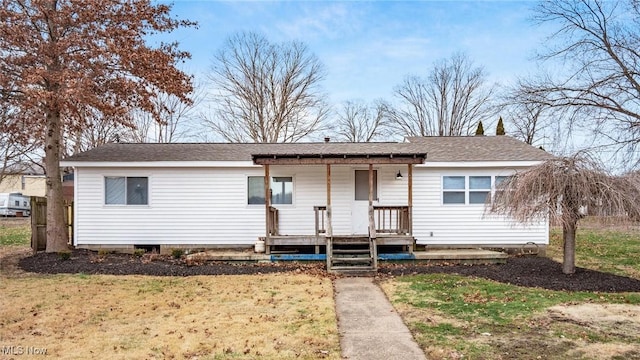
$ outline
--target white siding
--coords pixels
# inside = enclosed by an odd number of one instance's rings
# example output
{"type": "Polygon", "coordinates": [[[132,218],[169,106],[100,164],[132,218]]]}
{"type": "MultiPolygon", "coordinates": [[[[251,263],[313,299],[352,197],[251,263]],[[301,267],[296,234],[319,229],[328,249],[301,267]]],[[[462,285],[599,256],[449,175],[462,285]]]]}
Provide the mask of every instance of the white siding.
{"type": "MultiPolygon", "coordinates": [[[[247,176],[263,176],[263,168],[158,168],[132,169],[78,168],[76,173],[76,225],[75,232],[77,245],[172,244],[250,245],[265,234],[264,205],[247,205],[247,176]],[[104,176],[149,176],[149,206],[124,206],[104,205],[104,176]]],[[[294,199],[291,205],[273,205],[279,209],[280,223],[280,233],[284,235],[314,235],[315,224],[314,205],[326,205],[326,166],[287,167],[271,165],[270,176],[292,176],[294,180],[294,199]]],[[[332,166],[332,187],[333,225],[335,234],[351,234],[351,205],[354,197],[353,168],[349,166],[332,166]]],[[[406,205],[406,182],[395,180],[396,168],[379,169],[380,203],[392,205],[406,205]]]]}
{"type": "Polygon", "coordinates": [[[80,169],[76,171],[76,199],[75,210],[77,215],[75,232],[78,245],[159,244],[252,244],[260,236],[264,236],[264,206],[247,206],[247,193],[246,177],[250,175],[260,176],[264,173],[259,168],[251,169],[177,169],[166,168],[162,169],[80,169]],[[104,206],[104,176],[149,176],[149,206],[104,206]]]}
{"type": "MultiPolygon", "coordinates": [[[[250,245],[265,234],[264,205],[247,205],[247,176],[263,176],[265,170],[256,167],[178,168],[76,168],[75,236],[77,245],[175,244],[206,245],[250,245]],[[104,206],[104,176],[149,176],[149,206],[104,206]]],[[[526,227],[495,217],[483,217],[484,207],[475,205],[445,206],[441,204],[441,175],[471,175],[475,174],[504,175],[497,169],[438,169],[416,166],[414,170],[414,235],[421,244],[455,245],[460,244],[522,244],[532,241],[542,245],[548,243],[547,222],[526,227]]],[[[271,176],[292,176],[294,180],[294,196],[292,205],[275,205],[279,210],[281,235],[310,235],[314,233],[314,205],[326,205],[326,166],[309,166],[293,167],[271,166],[271,176]]],[[[354,170],[368,167],[332,166],[332,197],[334,234],[350,234],[354,191],[354,170]]],[[[406,165],[377,166],[379,205],[407,205],[407,186],[408,174],[406,165]],[[398,170],[403,174],[402,180],[395,180],[398,170]]]]}
{"type": "Polygon", "coordinates": [[[486,214],[484,205],[442,205],[442,176],[499,175],[508,175],[513,173],[516,169],[502,169],[498,168],[476,169],[463,168],[457,169],[436,169],[417,166],[414,171],[414,191],[413,234],[419,244],[447,246],[448,245],[516,245],[531,242],[538,244],[548,244],[548,226],[546,221],[540,221],[534,224],[525,225],[517,223],[502,216],[486,214]]]}

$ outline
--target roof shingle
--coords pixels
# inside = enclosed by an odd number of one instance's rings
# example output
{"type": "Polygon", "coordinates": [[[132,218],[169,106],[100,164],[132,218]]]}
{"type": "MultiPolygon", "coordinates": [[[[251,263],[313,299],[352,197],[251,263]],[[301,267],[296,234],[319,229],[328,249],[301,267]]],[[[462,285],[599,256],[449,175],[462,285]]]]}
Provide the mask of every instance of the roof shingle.
{"type": "Polygon", "coordinates": [[[473,137],[416,137],[408,138],[409,142],[397,143],[390,142],[382,143],[341,143],[337,142],[325,143],[262,144],[254,143],[143,143],[115,143],[107,144],[67,158],[64,161],[83,162],[129,162],[184,161],[251,161],[253,155],[356,155],[422,154],[427,153],[427,162],[484,161],[527,161],[546,160],[554,156],[508,136],[475,136],[473,137]]]}

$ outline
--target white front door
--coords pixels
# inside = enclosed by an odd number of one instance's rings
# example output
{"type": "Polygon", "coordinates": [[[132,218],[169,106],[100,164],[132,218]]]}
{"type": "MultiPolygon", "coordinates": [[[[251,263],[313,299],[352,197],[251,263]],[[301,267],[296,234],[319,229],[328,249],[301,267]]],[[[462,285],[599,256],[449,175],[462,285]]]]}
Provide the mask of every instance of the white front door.
{"type": "MultiPolygon", "coordinates": [[[[368,217],[369,183],[369,170],[354,170],[354,196],[352,204],[352,218],[352,234],[364,235],[368,235],[368,231],[369,221],[368,217]]],[[[377,170],[373,170],[373,201],[375,205],[378,201],[377,170]]]]}

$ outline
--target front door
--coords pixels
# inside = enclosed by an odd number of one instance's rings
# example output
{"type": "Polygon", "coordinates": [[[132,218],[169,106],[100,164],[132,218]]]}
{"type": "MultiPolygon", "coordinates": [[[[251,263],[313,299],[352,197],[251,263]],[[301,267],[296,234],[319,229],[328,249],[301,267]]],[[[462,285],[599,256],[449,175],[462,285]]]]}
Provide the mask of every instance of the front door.
{"type": "MultiPolygon", "coordinates": [[[[352,206],[352,234],[364,235],[368,234],[369,219],[368,218],[369,182],[369,170],[355,170],[354,175],[354,196],[352,206]]],[[[373,170],[373,201],[375,205],[378,201],[377,170],[373,170]]]]}

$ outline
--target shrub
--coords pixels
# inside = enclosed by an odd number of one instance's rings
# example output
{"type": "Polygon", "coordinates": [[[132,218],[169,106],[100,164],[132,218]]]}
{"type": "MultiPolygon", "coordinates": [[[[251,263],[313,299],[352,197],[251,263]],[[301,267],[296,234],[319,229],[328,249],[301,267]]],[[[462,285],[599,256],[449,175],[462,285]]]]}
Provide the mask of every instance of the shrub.
{"type": "Polygon", "coordinates": [[[182,249],[172,249],[171,252],[172,257],[176,259],[177,259],[181,258],[184,254],[184,250],[182,249]]]}
{"type": "Polygon", "coordinates": [[[57,253],[60,259],[65,261],[70,259],[71,257],[71,252],[67,250],[65,251],[61,251],[57,253]]]}
{"type": "Polygon", "coordinates": [[[98,255],[102,257],[103,257],[111,253],[112,252],[106,249],[101,249],[98,251],[98,255]]]}
{"type": "Polygon", "coordinates": [[[141,257],[145,254],[145,250],[143,249],[135,249],[133,255],[136,257],[141,257]]]}

